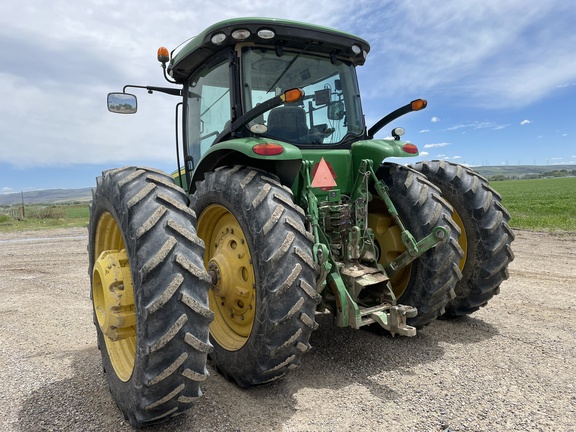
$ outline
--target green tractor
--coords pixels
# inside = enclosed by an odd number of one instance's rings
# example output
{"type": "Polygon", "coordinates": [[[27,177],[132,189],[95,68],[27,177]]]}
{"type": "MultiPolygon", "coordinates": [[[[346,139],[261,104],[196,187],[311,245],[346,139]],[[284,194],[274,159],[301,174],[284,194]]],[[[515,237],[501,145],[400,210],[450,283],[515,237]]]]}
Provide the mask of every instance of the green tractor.
{"type": "Polygon", "coordinates": [[[89,274],[98,342],[111,394],[129,422],[138,428],[171,418],[187,410],[202,393],[208,356],[215,369],[242,388],[274,381],[298,366],[317,325],[316,312],[331,312],[338,327],[369,328],[409,337],[438,317],[457,317],[474,312],[496,295],[513,258],[510,246],[514,236],[500,198],[486,180],[468,168],[442,161],[424,162],[411,166],[382,162],[390,157],[417,157],[417,146],[400,140],[404,129],[392,128],[389,139],[374,139],[376,132],[405,113],[426,108],[426,101],[418,99],[387,115],[370,128],[365,125],[355,67],[363,65],[371,46],[363,39],[337,30],[284,20],[247,18],[216,23],[171,53],[162,47],[157,54],[171,87],[125,86],[123,92],[108,94],[108,110],[119,113],[136,113],[136,97],[125,89],[141,88],[178,97],[175,125],[183,137],[176,150],[178,170],[171,175],[150,168],[126,167],[103,172],[94,190],[89,231],[89,274]]]}

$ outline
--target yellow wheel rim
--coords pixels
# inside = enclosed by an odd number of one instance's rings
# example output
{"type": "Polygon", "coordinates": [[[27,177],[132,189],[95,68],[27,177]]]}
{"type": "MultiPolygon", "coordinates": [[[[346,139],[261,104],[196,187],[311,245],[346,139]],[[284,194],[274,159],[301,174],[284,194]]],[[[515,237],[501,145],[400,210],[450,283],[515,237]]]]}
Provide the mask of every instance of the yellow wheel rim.
{"type": "Polygon", "coordinates": [[[197,225],[197,234],[205,241],[206,249],[204,261],[206,267],[213,277],[214,282],[209,293],[209,305],[214,314],[214,319],[210,326],[210,333],[217,343],[228,351],[236,351],[243,347],[247,341],[253,328],[256,304],[255,279],[251,257],[244,233],[235,217],[225,207],[214,204],[207,207],[198,218],[197,225]]]}
{"type": "Polygon", "coordinates": [[[459,269],[462,271],[466,262],[468,245],[467,238],[467,234],[462,220],[460,216],[456,210],[453,210],[452,218],[461,230],[461,234],[458,238],[458,242],[464,253],[463,257],[459,262],[459,269]]]}
{"type": "Polygon", "coordinates": [[[93,270],[92,292],[95,313],[98,325],[103,334],[109,358],[113,368],[119,379],[125,382],[129,380],[133,372],[136,353],[136,317],[134,301],[134,294],[129,264],[121,232],[115,219],[109,212],[104,212],[98,221],[95,235],[94,254],[96,258],[93,270]]]}
{"type": "MultiPolygon", "coordinates": [[[[387,210],[383,202],[379,198],[375,197],[370,204],[368,219],[368,225],[373,231],[375,239],[379,247],[380,254],[379,263],[385,266],[407,250],[402,241],[400,228],[395,224],[393,219],[387,210]]],[[[396,297],[399,298],[404,294],[410,280],[412,264],[408,265],[390,277],[392,289],[396,297]]]]}

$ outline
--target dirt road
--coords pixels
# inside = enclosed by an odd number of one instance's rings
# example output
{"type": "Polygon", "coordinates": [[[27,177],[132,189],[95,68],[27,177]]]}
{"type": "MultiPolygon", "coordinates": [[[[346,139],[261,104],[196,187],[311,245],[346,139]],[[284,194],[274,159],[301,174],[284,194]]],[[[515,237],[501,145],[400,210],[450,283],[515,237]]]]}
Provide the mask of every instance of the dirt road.
{"type": "MultiPolygon", "coordinates": [[[[519,231],[513,245],[516,257],[510,268],[511,277],[502,287],[501,293],[485,308],[469,317],[453,321],[437,321],[412,338],[389,338],[362,331],[336,328],[330,315],[319,316],[320,328],[311,336],[313,349],[305,356],[301,367],[276,384],[242,391],[209,368],[212,375],[204,386],[205,396],[189,413],[153,430],[278,431],[408,431],[506,431],[576,431],[576,235],[556,235],[519,231]]],[[[0,431],[125,431],[130,430],[108,393],[92,322],[87,269],[86,230],[76,229],[0,235],[0,431]]]]}

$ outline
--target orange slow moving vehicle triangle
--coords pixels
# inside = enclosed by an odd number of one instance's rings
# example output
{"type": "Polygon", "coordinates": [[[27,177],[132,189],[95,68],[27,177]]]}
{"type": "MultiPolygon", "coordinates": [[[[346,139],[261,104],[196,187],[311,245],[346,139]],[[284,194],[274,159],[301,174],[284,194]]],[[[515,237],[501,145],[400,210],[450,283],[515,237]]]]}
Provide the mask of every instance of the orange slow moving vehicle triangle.
{"type": "Polygon", "coordinates": [[[315,168],[315,173],[313,173],[313,177],[311,186],[314,187],[320,188],[323,190],[329,190],[333,187],[338,185],[337,184],[334,179],[335,177],[332,171],[327,163],[323,157],[315,168]]]}

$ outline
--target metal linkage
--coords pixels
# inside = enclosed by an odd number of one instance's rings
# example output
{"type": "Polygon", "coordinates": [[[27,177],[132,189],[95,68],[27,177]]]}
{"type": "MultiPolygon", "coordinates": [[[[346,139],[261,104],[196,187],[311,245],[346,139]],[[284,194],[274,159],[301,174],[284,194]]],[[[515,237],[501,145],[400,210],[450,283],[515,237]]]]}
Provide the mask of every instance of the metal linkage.
{"type": "Polygon", "coordinates": [[[326,285],[326,279],[332,268],[332,264],[330,261],[330,252],[325,242],[321,241],[321,234],[319,224],[319,219],[318,200],[312,190],[311,172],[314,163],[311,161],[302,161],[301,172],[304,178],[305,191],[304,198],[307,209],[307,216],[312,228],[312,232],[315,242],[313,249],[314,260],[319,265],[320,273],[317,279],[316,292],[321,293],[326,285]]]}
{"type": "Polygon", "coordinates": [[[448,230],[444,227],[437,227],[433,229],[432,233],[427,236],[416,244],[416,252],[412,253],[409,250],[403,253],[385,266],[385,271],[389,274],[393,274],[420,256],[439,243],[446,240],[449,236],[448,230]]]}
{"type": "Polygon", "coordinates": [[[416,329],[406,323],[406,319],[417,315],[417,311],[414,307],[397,304],[389,279],[389,274],[408,264],[448,236],[447,230],[441,227],[437,228],[428,236],[418,242],[404,226],[393,203],[388,194],[385,184],[378,179],[373,169],[371,160],[362,160],[350,197],[340,195],[339,189],[331,190],[324,201],[319,202],[312,186],[313,161],[303,161],[301,172],[305,192],[302,198],[315,241],[313,248],[314,258],[320,269],[316,289],[323,296],[324,304],[336,317],[336,322],[339,327],[359,328],[366,325],[377,324],[394,335],[412,336],[416,335],[416,329]],[[368,225],[368,203],[373,199],[369,189],[370,181],[374,182],[376,193],[384,202],[388,211],[401,230],[402,240],[408,250],[391,263],[384,267],[377,262],[377,253],[373,234],[368,225]]]}
{"type": "Polygon", "coordinates": [[[369,317],[379,324],[393,335],[398,334],[402,336],[416,336],[416,328],[406,324],[406,318],[417,316],[417,311],[415,307],[400,305],[395,306],[391,306],[388,310],[371,313],[369,317]]]}

